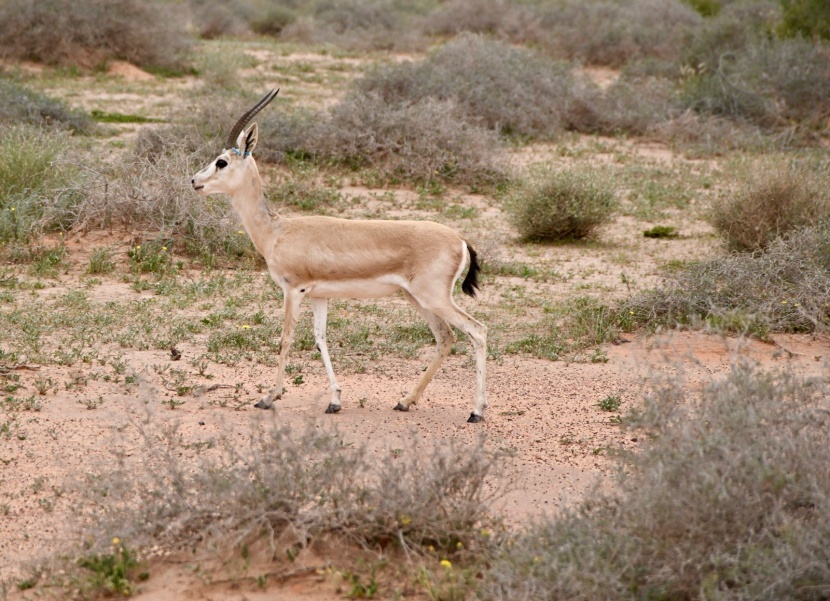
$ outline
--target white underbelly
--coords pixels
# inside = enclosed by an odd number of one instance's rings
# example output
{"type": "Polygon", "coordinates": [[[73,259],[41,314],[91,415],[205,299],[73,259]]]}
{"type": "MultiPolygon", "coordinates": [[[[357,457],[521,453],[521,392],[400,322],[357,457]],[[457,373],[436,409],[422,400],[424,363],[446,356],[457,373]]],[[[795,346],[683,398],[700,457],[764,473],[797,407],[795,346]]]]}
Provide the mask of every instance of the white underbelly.
{"type": "Polygon", "coordinates": [[[317,282],[310,286],[307,295],[316,298],[377,298],[392,295],[400,289],[403,282],[399,283],[393,278],[371,279],[342,280],[317,282]]]}

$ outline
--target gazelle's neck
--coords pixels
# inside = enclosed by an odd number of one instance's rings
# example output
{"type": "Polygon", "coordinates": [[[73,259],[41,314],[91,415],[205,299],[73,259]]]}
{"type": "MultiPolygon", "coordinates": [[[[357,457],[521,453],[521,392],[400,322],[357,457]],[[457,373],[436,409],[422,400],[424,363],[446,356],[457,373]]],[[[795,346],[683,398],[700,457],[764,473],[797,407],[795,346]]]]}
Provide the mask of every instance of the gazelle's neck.
{"type": "Polygon", "coordinates": [[[250,178],[249,185],[243,186],[231,196],[232,205],[240,217],[246,231],[259,253],[263,256],[267,256],[266,249],[269,245],[274,233],[273,215],[269,210],[262,192],[262,183],[255,163],[251,157],[245,160],[251,162],[244,177],[250,178]]]}

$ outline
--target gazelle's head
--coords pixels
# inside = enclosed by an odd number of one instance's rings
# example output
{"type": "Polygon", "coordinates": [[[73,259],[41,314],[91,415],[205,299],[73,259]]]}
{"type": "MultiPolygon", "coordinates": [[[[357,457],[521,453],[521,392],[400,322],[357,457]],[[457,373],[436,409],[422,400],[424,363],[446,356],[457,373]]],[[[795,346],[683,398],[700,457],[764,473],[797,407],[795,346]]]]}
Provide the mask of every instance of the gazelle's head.
{"type": "Polygon", "coordinates": [[[194,175],[191,181],[194,191],[203,196],[220,193],[225,193],[231,195],[237,190],[250,186],[250,178],[245,176],[251,168],[256,169],[251,154],[257,144],[258,128],[256,123],[246,128],[255,115],[271,102],[276,96],[279,90],[271,90],[253,106],[240,117],[229,134],[225,144],[225,148],[210,164],[194,175]]]}

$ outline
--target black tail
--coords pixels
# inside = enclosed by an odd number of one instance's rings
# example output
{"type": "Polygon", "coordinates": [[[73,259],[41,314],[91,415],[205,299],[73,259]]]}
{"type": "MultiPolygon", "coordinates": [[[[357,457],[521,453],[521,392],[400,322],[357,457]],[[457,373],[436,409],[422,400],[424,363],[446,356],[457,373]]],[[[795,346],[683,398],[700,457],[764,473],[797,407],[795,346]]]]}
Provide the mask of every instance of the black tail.
{"type": "Polygon", "coordinates": [[[477,255],[473,248],[467,243],[467,247],[470,257],[470,265],[466,276],[461,286],[464,293],[474,298],[476,295],[476,291],[479,287],[478,282],[478,273],[482,270],[477,260],[477,255]]]}

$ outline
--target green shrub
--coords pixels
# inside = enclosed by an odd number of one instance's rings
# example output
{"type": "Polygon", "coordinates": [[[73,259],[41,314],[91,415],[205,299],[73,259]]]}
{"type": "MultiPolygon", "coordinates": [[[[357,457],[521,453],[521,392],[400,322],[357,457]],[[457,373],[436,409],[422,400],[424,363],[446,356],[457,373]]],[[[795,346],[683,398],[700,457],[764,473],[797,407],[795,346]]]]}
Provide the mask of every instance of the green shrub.
{"type": "Polygon", "coordinates": [[[809,39],[815,37],[830,40],[830,4],[824,0],[780,0],[783,10],[783,16],[779,32],[786,36],[803,36],[809,39]]]}
{"type": "Polygon", "coordinates": [[[781,163],[775,160],[755,161],[741,176],[737,189],[724,194],[714,202],[710,209],[709,219],[716,230],[733,250],[748,251],[762,250],[777,238],[804,227],[830,218],[830,170],[826,165],[817,168],[802,162],[781,163]]]}
{"type": "Polygon", "coordinates": [[[562,240],[586,238],[595,233],[598,228],[609,221],[617,205],[613,192],[602,176],[592,172],[556,171],[549,168],[540,168],[533,171],[509,192],[504,207],[522,238],[526,240],[562,240]]]}
{"type": "Polygon", "coordinates": [[[88,134],[93,133],[95,126],[89,116],[80,111],[67,108],[64,103],[29,89],[12,79],[0,74],[0,123],[7,125],[25,124],[41,126],[47,126],[70,130],[75,133],[88,134]]]}
{"type": "Polygon", "coordinates": [[[34,3],[24,0],[8,0],[0,4],[0,48],[7,57],[39,61],[47,64],[74,65],[90,68],[98,66],[112,59],[121,59],[146,67],[153,67],[165,70],[182,71],[189,46],[189,37],[186,31],[186,20],[174,2],[143,2],[139,0],[45,0],[34,3]]]}
{"type": "Polygon", "coordinates": [[[61,162],[70,147],[69,135],[64,132],[25,125],[18,125],[0,129],[0,153],[4,158],[0,163],[0,245],[13,241],[25,242],[45,229],[67,226],[69,218],[78,200],[76,181],[78,177],[76,172],[66,164],[61,162]]]}
{"type": "Polygon", "coordinates": [[[610,601],[717,599],[741,600],[820,599],[830,585],[830,493],[830,420],[826,411],[827,382],[803,380],[787,374],[765,373],[739,364],[725,377],[698,388],[678,384],[676,377],[657,384],[646,399],[644,411],[622,420],[634,428],[628,432],[639,442],[637,452],[625,453],[615,483],[598,489],[575,508],[533,525],[503,549],[500,558],[488,564],[479,598],[489,601],[504,599],[602,599],[610,601]]]}

